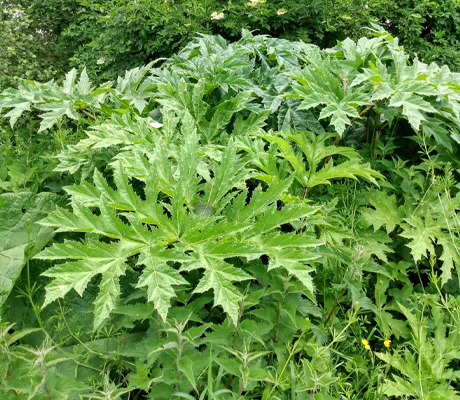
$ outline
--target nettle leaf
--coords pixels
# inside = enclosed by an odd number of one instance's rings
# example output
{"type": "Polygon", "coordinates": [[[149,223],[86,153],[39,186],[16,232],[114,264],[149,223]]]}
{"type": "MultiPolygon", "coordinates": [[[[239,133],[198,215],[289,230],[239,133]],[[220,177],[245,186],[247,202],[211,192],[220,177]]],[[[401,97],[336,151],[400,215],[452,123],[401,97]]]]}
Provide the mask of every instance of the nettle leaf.
{"type": "Polygon", "coordinates": [[[368,194],[369,200],[374,209],[374,210],[367,208],[362,208],[361,212],[367,224],[372,225],[375,232],[383,226],[385,226],[388,234],[393,231],[396,225],[399,225],[402,221],[404,213],[402,209],[396,205],[396,199],[394,195],[390,196],[381,191],[379,192],[374,191],[368,194]]]}

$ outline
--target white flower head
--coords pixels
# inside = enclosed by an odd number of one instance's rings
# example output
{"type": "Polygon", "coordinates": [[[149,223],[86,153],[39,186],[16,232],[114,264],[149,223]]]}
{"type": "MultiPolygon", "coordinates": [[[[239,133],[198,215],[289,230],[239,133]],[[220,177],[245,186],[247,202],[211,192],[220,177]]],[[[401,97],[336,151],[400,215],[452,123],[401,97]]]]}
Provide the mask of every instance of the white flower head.
{"type": "Polygon", "coordinates": [[[214,12],[211,15],[211,20],[219,20],[224,18],[225,16],[223,12],[220,13],[214,12]]]}
{"type": "Polygon", "coordinates": [[[98,65],[106,64],[105,63],[106,61],[104,57],[102,57],[100,58],[96,61],[97,66],[98,65]]]}
{"type": "Polygon", "coordinates": [[[162,127],[163,125],[164,124],[155,121],[153,123],[152,121],[149,125],[153,128],[158,129],[162,127]]]}
{"type": "Polygon", "coordinates": [[[250,0],[249,3],[246,4],[249,6],[256,6],[258,4],[262,4],[266,2],[266,0],[250,0]]]}
{"type": "Polygon", "coordinates": [[[281,8],[277,10],[277,15],[281,16],[282,15],[286,14],[287,12],[287,10],[283,8],[281,8]]]}

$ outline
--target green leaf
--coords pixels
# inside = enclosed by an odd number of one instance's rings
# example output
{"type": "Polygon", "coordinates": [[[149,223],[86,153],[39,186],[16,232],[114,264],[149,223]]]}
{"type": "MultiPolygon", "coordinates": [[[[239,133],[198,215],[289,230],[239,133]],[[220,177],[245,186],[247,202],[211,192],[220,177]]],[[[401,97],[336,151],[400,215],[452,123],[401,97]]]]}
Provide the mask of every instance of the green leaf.
{"type": "Polygon", "coordinates": [[[378,183],[376,179],[384,179],[384,176],[371,168],[369,163],[360,163],[356,161],[346,161],[334,167],[333,163],[329,163],[323,168],[318,171],[311,174],[309,179],[305,181],[305,186],[310,188],[322,184],[331,184],[329,180],[341,178],[349,178],[357,180],[357,177],[362,177],[378,186],[378,183]]]}
{"type": "Polygon", "coordinates": [[[52,282],[47,285],[44,306],[59,298],[63,297],[73,288],[81,297],[89,282],[97,275],[101,274],[100,290],[94,304],[95,310],[94,330],[99,329],[108,318],[111,312],[116,306],[120,291],[119,278],[124,274],[127,267],[125,262],[129,256],[140,252],[140,244],[131,242],[123,241],[108,243],[96,242],[92,241],[86,244],[74,242],[66,242],[62,244],[56,244],[40,253],[36,258],[45,259],[76,259],[80,261],[57,264],[43,273],[44,276],[54,278],[52,282]]]}
{"type": "Polygon", "coordinates": [[[25,193],[14,193],[0,195],[0,265],[2,266],[0,272],[0,306],[4,303],[12,289],[16,280],[19,276],[24,265],[31,257],[42,249],[53,235],[53,229],[34,224],[55,208],[56,204],[62,203],[59,196],[49,193],[36,194],[23,192],[25,193]]]}
{"type": "Polygon", "coordinates": [[[312,215],[318,212],[319,208],[303,203],[296,204],[290,203],[279,210],[272,206],[270,206],[264,215],[259,218],[256,223],[244,232],[243,237],[244,239],[248,239],[267,233],[280,226],[312,215]]]}
{"type": "Polygon", "coordinates": [[[426,101],[421,97],[411,92],[399,92],[390,98],[389,107],[402,107],[402,113],[407,117],[409,122],[415,131],[418,132],[421,122],[426,120],[424,114],[424,112],[436,113],[437,111],[431,104],[426,101]]]}
{"type": "Polygon", "coordinates": [[[320,114],[319,119],[324,119],[332,116],[330,123],[335,129],[338,134],[342,136],[345,130],[346,126],[348,126],[350,122],[350,119],[355,117],[358,118],[359,114],[355,108],[350,105],[346,103],[340,103],[338,104],[331,104],[327,106],[322,110],[320,114]]]}
{"type": "Polygon", "coordinates": [[[197,385],[194,374],[194,362],[189,358],[182,357],[182,358],[178,360],[178,368],[185,376],[192,385],[195,390],[197,390],[197,385]]]}
{"type": "Polygon", "coordinates": [[[46,130],[52,127],[65,115],[74,120],[78,120],[79,116],[73,105],[73,102],[70,100],[64,100],[60,102],[55,102],[36,105],[35,108],[47,112],[41,115],[42,121],[40,125],[39,132],[46,130]]]}
{"type": "Polygon", "coordinates": [[[369,200],[374,209],[374,210],[367,208],[360,210],[367,224],[372,225],[376,232],[380,227],[385,226],[388,234],[393,231],[396,225],[398,225],[402,222],[402,218],[404,214],[402,209],[396,205],[396,199],[394,195],[390,196],[381,191],[379,192],[374,191],[368,194],[369,200]]]}
{"type": "Polygon", "coordinates": [[[240,303],[243,297],[236,287],[231,283],[251,279],[251,276],[240,269],[236,268],[225,262],[217,259],[213,259],[201,258],[193,268],[204,268],[205,272],[203,276],[200,280],[194,291],[196,293],[202,293],[212,289],[214,292],[214,304],[222,306],[223,309],[228,315],[236,326],[239,313],[240,303]]]}
{"type": "Polygon", "coordinates": [[[184,255],[172,250],[161,248],[157,246],[149,246],[141,251],[137,265],[144,265],[145,269],[136,286],[137,287],[147,287],[147,300],[154,303],[156,309],[163,320],[166,321],[166,317],[170,306],[170,301],[176,294],[173,286],[182,285],[187,285],[188,283],[179,273],[179,272],[167,264],[168,261],[187,261],[187,257],[184,255]]]}
{"type": "Polygon", "coordinates": [[[402,225],[404,231],[399,235],[410,240],[407,245],[410,249],[415,262],[417,262],[427,256],[427,252],[434,254],[434,247],[433,243],[440,234],[439,228],[436,222],[428,216],[424,219],[414,215],[410,216],[412,217],[404,219],[409,223],[402,225]]]}

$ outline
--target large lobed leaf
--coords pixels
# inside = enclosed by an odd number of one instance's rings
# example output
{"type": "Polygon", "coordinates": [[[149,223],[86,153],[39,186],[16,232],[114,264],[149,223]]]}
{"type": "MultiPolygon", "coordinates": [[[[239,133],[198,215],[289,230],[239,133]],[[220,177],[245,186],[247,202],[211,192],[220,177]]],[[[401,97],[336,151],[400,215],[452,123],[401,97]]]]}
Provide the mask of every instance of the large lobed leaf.
{"type": "Polygon", "coordinates": [[[23,267],[28,260],[45,246],[53,234],[53,229],[43,226],[37,225],[36,222],[44,217],[44,216],[55,208],[56,204],[61,202],[60,196],[49,193],[42,193],[38,194],[28,193],[11,193],[0,195],[0,307],[4,302],[12,289],[16,280],[19,276],[23,267]]]}

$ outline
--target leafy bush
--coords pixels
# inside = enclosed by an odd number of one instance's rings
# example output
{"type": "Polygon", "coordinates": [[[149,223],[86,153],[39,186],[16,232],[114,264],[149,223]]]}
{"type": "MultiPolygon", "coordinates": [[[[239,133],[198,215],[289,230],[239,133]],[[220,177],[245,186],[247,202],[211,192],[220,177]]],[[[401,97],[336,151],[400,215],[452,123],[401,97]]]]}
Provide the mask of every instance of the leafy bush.
{"type": "Polygon", "coordinates": [[[459,70],[458,58],[459,46],[459,4],[457,0],[433,1],[405,1],[325,0],[270,0],[201,1],[191,0],[142,0],[134,2],[125,0],[76,1],[58,0],[35,1],[9,0],[5,2],[0,18],[0,47],[6,50],[1,54],[0,88],[17,81],[17,77],[44,81],[53,78],[61,79],[63,70],[86,67],[90,76],[98,82],[116,78],[126,70],[176,53],[198,33],[220,35],[229,40],[237,40],[242,29],[292,40],[300,40],[323,47],[331,47],[348,37],[356,40],[367,34],[372,23],[380,23],[393,35],[399,37],[412,57],[416,54],[425,62],[447,63],[453,70],[459,70]]]}
{"type": "Polygon", "coordinates": [[[59,75],[68,68],[68,59],[71,53],[71,49],[61,43],[60,35],[64,27],[73,16],[76,6],[76,2],[63,0],[36,0],[32,1],[14,0],[4,0],[0,9],[0,47],[2,51],[0,55],[0,89],[18,84],[18,78],[26,79],[47,80],[59,75]]]}
{"type": "Polygon", "coordinates": [[[158,67],[151,64],[128,71],[115,82],[95,86],[84,72],[69,71],[63,84],[23,82],[18,89],[9,89],[0,96],[0,110],[13,128],[25,114],[37,123],[39,135],[65,127],[85,136],[75,144],[64,145],[54,170],[73,182],[40,210],[35,206],[50,193],[0,194],[0,201],[16,208],[17,223],[1,216],[7,241],[0,242],[1,256],[21,253],[2,278],[0,389],[4,398],[47,398],[318,399],[459,398],[456,341],[458,337],[459,194],[458,183],[459,75],[445,66],[412,61],[389,33],[374,25],[372,39],[346,40],[324,51],[312,45],[243,32],[239,42],[228,44],[222,37],[203,35],[158,67]],[[7,239],[26,226],[34,227],[14,242],[7,239]],[[53,228],[52,244],[41,251],[53,228]]]}
{"type": "Polygon", "coordinates": [[[458,1],[445,1],[441,2],[427,1],[397,1],[388,2],[376,2],[375,14],[383,25],[402,41],[407,51],[416,54],[426,62],[435,62],[439,64],[446,64],[456,71],[460,71],[460,64],[458,56],[460,41],[460,6],[458,1]]]}

